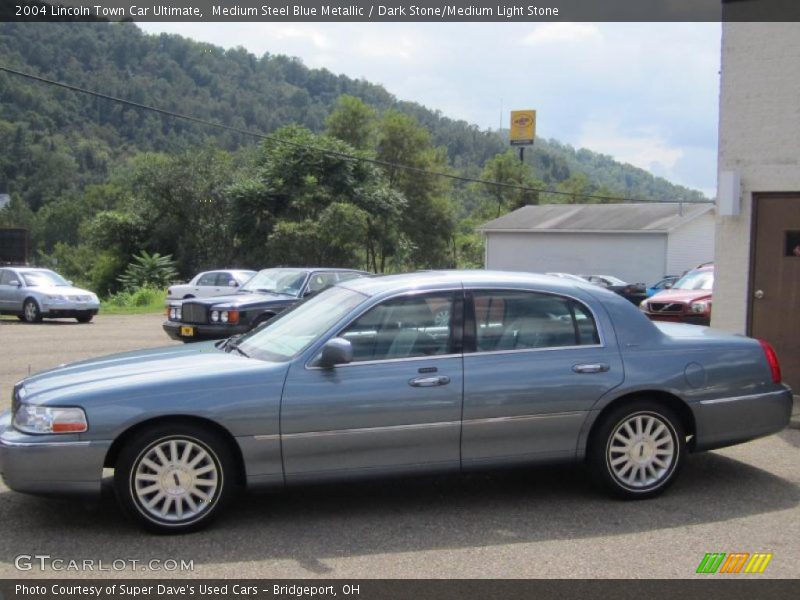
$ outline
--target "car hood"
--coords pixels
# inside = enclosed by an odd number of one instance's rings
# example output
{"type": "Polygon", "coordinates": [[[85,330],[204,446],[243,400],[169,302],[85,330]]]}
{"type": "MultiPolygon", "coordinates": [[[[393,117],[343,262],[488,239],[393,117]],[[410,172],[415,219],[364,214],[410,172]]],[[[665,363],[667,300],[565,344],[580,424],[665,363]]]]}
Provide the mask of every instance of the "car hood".
{"type": "MultiPolygon", "coordinates": [[[[217,296],[205,298],[194,298],[184,301],[209,306],[224,305],[230,307],[239,307],[257,304],[262,305],[273,301],[276,303],[284,303],[287,301],[296,300],[296,297],[285,294],[268,293],[240,293],[223,296],[217,296]]],[[[179,302],[174,303],[179,305],[179,302]]]]}
{"type": "Polygon", "coordinates": [[[82,405],[94,398],[101,398],[107,402],[114,398],[131,398],[164,394],[176,389],[200,388],[204,386],[224,387],[234,380],[241,381],[247,378],[247,373],[255,373],[264,381],[264,371],[277,370],[284,372],[285,365],[250,359],[235,353],[227,353],[216,349],[214,341],[183,346],[175,346],[117,354],[68,364],[29,377],[21,382],[24,392],[24,401],[37,404],[53,404],[67,405],[73,402],[82,405]]]}
{"type": "Polygon", "coordinates": [[[26,288],[29,290],[49,295],[93,295],[93,292],[72,286],[57,286],[53,285],[51,286],[39,286],[26,288]]]}
{"type": "Polygon", "coordinates": [[[659,292],[648,299],[649,302],[679,302],[688,303],[702,299],[711,297],[712,293],[708,290],[692,290],[670,289],[659,292]]]}

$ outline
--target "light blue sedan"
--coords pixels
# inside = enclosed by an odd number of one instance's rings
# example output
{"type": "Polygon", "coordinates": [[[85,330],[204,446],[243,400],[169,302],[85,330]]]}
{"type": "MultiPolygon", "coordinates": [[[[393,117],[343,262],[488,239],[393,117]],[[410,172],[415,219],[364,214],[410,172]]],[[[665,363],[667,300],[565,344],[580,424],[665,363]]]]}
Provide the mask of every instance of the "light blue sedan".
{"type": "Polygon", "coordinates": [[[99,299],[93,292],[75,287],[58,274],[48,269],[21,267],[0,268],[0,314],[11,314],[28,323],[40,322],[44,318],[73,318],[82,323],[89,323],[97,313],[100,306],[99,299]]]}
{"type": "Polygon", "coordinates": [[[421,473],[463,471],[515,464],[585,461],[598,483],[617,496],[645,499],[663,492],[674,480],[686,454],[735,444],[779,431],[789,423],[792,397],[771,347],[764,342],[690,325],[651,322],[622,297],[599,287],[547,276],[476,271],[453,271],[352,279],[299,303],[262,328],[237,339],[130,353],[76,363],[30,377],[15,385],[12,411],[0,416],[0,470],[7,485],[17,491],[42,494],[99,493],[103,468],[114,468],[114,485],[119,502],[129,514],[150,529],[173,532],[196,529],[215,517],[239,486],[278,488],[307,482],[421,473]]]}

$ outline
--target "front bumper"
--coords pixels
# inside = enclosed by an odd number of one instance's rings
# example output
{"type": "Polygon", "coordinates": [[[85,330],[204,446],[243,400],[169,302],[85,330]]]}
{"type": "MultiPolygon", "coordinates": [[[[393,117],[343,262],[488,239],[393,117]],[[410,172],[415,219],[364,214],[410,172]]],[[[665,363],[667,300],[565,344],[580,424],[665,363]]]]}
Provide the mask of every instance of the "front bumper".
{"type": "Polygon", "coordinates": [[[44,317],[75,317],[91,315],[95,315],[98,313],[100,306],[98,302],[84,302],[72,301],[52,302],[42,301],[41,306],[41,312],[44,317]]]}
{"type": "Polygon", "coordinates": [[[104,459],[110,446],[111,441],[80,441],[77,435],[49,435],[45,436],[24,434],[11,428],[11,411],[0,414],[0,476],[10,489],[20,492],[41,495],[94,495],[100,493],[104,459]]]}
{"type": "Polygon", "coordinates": [[[170,320],[166,320],[161,326],[171,339],[182,341],[196,341],[218,339],[222,339],[249,331],[251,323],[240,323],[235,325],[227,324],[216,324],[212,325],[204,324],[187,324],[170,320]],[[191,328],[192,334],[188,335],[181,328],[191,328]]]}
{"type": "Polygon", "coordinates": [[[789,424],[793,405],[793,395],[787,385],[771,392],[733,397],[703,400],[692,405],[696,424],[695,449],[699,451],[729,446],[779,432],[789,424]]]}
{"type": "Polygon", "coordinates": [[[710,325],[710,316],[697,314],[667,314],[653,313],[642,311],[649,319],[657,321],[674,322],[708,326],[710,325]]]}

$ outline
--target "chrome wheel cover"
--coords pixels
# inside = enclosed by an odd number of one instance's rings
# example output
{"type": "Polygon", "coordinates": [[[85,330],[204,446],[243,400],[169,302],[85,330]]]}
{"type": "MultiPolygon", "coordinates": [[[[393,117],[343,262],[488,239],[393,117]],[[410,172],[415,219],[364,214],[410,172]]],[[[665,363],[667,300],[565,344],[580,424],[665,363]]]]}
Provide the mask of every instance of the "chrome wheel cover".
{"type": "Polygon", "coordinates": [[[678,454],[677,434],[668,419],[656,413],[645,412],[626,416],[612,431],[607,445],[606,460],[609,472],[620,485],[632,491],[645,491],[657,487],[666,481],[674,469],[678,454]]]}
{"type": "Polygon", "coordinates": [[[140,511],[147,517],[158,522],[179,523],[198,519],[211,510],[217,501],[222,479],[222,474],[219,462],[213,452],[195,439],[181,437],[174,437],[157,441],[146,448],[138,457],[131,472],[131,490],[140,511]]]}
{"type": "Polygon", "coordinates": [[[24,307],[24,315],[26,320],[30,322],[34,321],[37,317],[37,309],[36,304],[32,301],[27,301],[24,307]]]}

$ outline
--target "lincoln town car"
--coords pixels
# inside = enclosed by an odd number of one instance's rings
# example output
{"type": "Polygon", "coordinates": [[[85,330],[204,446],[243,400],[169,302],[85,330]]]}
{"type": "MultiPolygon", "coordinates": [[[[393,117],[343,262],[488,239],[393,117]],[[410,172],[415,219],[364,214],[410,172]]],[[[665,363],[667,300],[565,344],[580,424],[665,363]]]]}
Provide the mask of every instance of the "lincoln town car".
{"type": "Polygon", "coordinates": [[[12,410],[0,416],[0,473],[10,489],[33,494],[99,494],[104,469],[113,470],[113,486],[122,508],[148,529],[180,533],[203,526],[218,515],[238,488],[281,488],[309,482],[480,469],[517,464],[580,462],[610,494],[630,499],[649,498],[666,491],[691,453],[732,445],[780,431],[789,423],[792,393],[782,382],[778,359],[768,343],[695,325],[651,322],[623,297],[597,286],[549,276],[478,271],[450,271],[350,279],[311,296],[258,329],[237,338],[134,352],[78,362],[28,377],[14,386],[12,410]]]}

